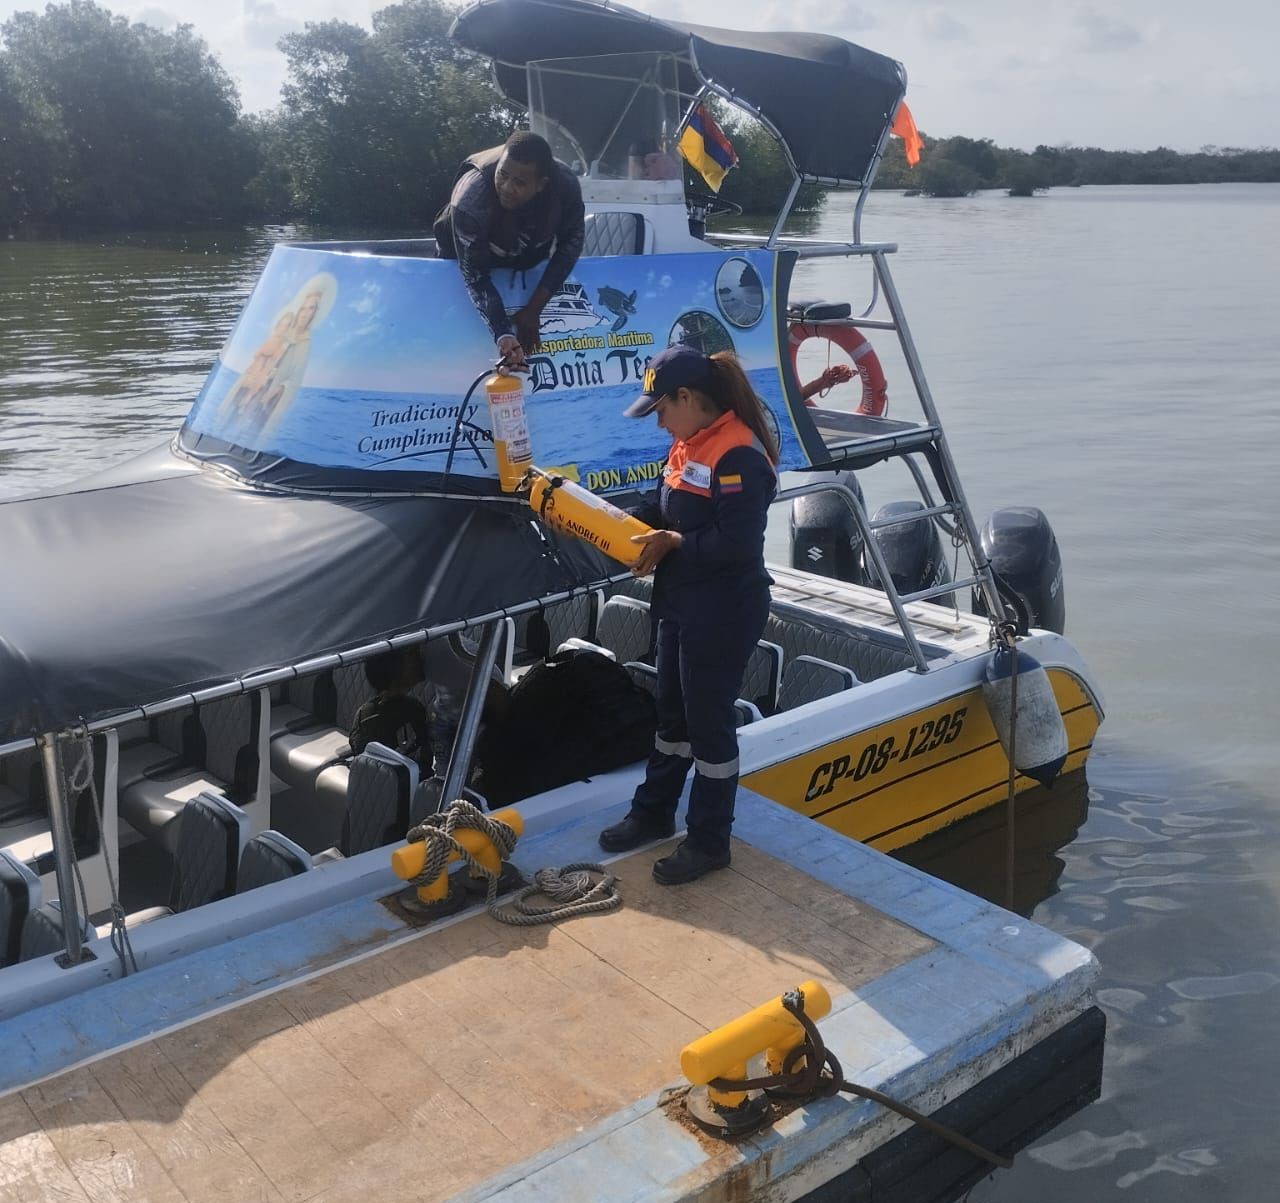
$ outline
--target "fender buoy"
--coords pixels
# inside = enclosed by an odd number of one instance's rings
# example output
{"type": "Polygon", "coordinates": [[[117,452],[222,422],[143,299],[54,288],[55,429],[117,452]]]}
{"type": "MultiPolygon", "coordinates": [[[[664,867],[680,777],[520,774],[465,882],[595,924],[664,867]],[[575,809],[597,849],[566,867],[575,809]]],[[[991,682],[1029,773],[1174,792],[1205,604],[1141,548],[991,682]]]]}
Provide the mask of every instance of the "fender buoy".
{"type": "Polygon", "coordinates": [[[887,410],[887,385],[883,369],[870,343],[859,330],[851,326],[837,324],[793,322],[789,328],[789,346],[793,371],[797,373],[798,351],[801,344],[811,337],[823,337],[843,349],[851,358],[862,383],[862,395],[856,413],[883,417],[887,410]]]}
{"type": "Polygon", "coordinates": [[[982,688],[989,713],[1001,744],[1008,758],[1012,735],[1016,732],[1014,769],[1048,787],[1062,768],[1068,753],[1067,735],[1051,684],[1042,665],[1027,652],[1019,649],[1014,653],[1001,644],[992,653],[985,668],[982,688]],[[1017,708],[1014,714],[1012,680],[1015,653],[1017,657],[1017,708]]]}

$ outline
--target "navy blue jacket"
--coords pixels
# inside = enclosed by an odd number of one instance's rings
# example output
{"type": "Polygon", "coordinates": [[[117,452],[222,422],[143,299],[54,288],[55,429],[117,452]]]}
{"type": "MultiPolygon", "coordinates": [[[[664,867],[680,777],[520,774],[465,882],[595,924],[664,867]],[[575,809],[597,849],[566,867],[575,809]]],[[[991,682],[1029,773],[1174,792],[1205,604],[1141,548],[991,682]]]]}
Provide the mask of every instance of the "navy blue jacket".
{"type": "Polygon", "coordinates": [[[777,490],[777,474],[756,437],[735,415],[726,414],[687,441],[677,440],[671,448],[663,480],[651,502],[637,511],[635,515],[652,526],[681,532],[684,542],[665,556],[655,569],[652,607],[654,615],[688,624],[731,622],[745,595],[755,590],[766,594],[771,581],[764,564],[764,536],[769,506],[777,490]]]}

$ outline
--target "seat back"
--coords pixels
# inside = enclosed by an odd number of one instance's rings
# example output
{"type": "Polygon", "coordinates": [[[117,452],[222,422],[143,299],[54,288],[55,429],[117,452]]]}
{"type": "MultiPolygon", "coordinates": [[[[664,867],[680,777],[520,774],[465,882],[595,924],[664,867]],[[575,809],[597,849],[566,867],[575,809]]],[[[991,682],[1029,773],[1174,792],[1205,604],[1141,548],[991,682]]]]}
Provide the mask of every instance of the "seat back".
{"type": "Polygon", "coordinates": [[[859,683],[852,669],[813,656],[801,655],[787,661],[782,679],[778,704],[779,711],[785,711],[852,688],[859,683]]]}
{"type": "Polygon", "coordinates": [[[195,761],[229,786],[228,794],[237,804],[250,804],[257,792],[259,769],[259,727],[261,720],[261,693],[255,692],[219,700],[202,706],[199,712],[200,725],[203,731],[205,747],[203,759],[195,761]]]}
{"type": "Polygon", "coordinates": [[[204,790],[185,804],[178,820],[179,827],[169,905],[173,911],[179,912],[233,895],[236,890],[236,877],[242,849],[248,838],[248,817],[242,809],[219,795],[204,790]]]}
{"type": "Polygon", "coordinates": [[[346,812],[339,847],[346,857],[388,844],[402,838],[409,825],[409,807],[411,795],[411,776],[407,762],[398,764],[383,756],[375,758],[366,752],[352,758],[349,765],[346,812]]]}
{"type": "Polygon", "coordinates": [[[6,850],[0,850],[0,967],[17,962],[20,958],[22,935],[27,916],[41,905],[41,885],[39,877],[20,859],[6,850]]]}
{"type": "Polygon", "coordinates": [[[642,214],[633,212],[609,211],[586,214],[584,222],[584,242],[582,255],[590,256],[644,255],[653,244],[652,226],[642,214]]]}
{"type": "Polygon", "coordinates": [[[368,683],[363,662],[334,668],[332,675],[332,680],[335,696],[333,725],[343,732],[349,732],[353,726],[356,714],[362,704],[373,697],[378,692],[368,683]]]}
{"type": "Polygon", "coordinates": [[[310,870],[312,863],[310,855],[296,843],[278,832],[267,830],[259,833],[248,841],[241,855],[236,884],[238,894],[275,882],[285,880],[310,870]]]}
{"type": "Polygon", "coordinates": [[[603,605],[603,596],[598,590],[587,594],[578,596],[543,611],[549,634],[549,652],[554,653],[566,639],[573,638],[593,639],[596,633],[601,609],[603,605]]]}
{"type": "Polygon", "coordinates": [[[819,621],[792,611],[784,605],[775,605],[765,627],[765,638],[781,646],[786,662],[802,655],[808,655],[851,668],[860,682],[868,682],[912,666],[915,662],[904,646],[890,646],[863,635],[823,625],[819,621]]]}
{"type": "MultiPolygon", "coordinates": [[[[65,950],[65,938],[64,919],[60,902],[55,899],[29,910],[24,922],[21,937],[19,960],[26,961],[42,956],[61,953],[65,950]]],[[[87,942],[95,937],[96,933],[85,918],[82,922],[82,940],[87,942]]]]}
{"type": "Polygon", "coordinates": [[[739,697],[752,703],[765,715],[773,713],[777,706],[778,694],[783,662],[783,652],[779,644],[766,640],[760,640],[750,654],[739,691],[739,697]]]}
{"type": "Polygon", "coordinates": [[[653,661],[654,632],[648,603],[635,598],[615,595],[607,601],[601,611],[596,632],[596,642],[613,653],[618,663],[653,661]]]}

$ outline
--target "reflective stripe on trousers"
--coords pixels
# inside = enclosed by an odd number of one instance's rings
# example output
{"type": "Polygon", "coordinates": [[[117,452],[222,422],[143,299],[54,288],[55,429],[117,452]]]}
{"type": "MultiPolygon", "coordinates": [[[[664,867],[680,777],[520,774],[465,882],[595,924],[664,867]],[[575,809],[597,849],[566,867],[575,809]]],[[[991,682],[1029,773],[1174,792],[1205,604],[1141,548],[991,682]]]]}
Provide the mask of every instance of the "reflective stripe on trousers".
{"type": "Polygon", "coordinates": [[[690,766],[694,767],[687,821],[689,843],[702,851],[717,853],[728,849],[739,769],[735,703],[749,656],[763,631],[768,611],[768,592],[762,590],[758,599],[746,598],[735,614],[721,616],[716,623],[683,624],[670,619],[659,620],[657,636],[657,732],[644,783],[637,790],[632,807],[665,822],[673,819],[690,766]]]}

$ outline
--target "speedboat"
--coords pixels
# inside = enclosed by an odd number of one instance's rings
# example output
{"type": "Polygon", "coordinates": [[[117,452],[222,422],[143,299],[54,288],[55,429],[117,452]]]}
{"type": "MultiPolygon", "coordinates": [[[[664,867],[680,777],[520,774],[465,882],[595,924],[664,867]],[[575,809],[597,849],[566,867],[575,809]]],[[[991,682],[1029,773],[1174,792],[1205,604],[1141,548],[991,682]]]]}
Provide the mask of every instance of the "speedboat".
{"type": "MultiPolygon", "coordinates": [[[[0,504],[7,585],[0,599],[0,1021],[225,943],[388,888],[386,853],[412,823],[465,790],[489,680],[510,682],[565,643],[602,649],[644,683],[653,673],[647,586],[588,543],[540,525],[523,497],[502,492],[481,380],[492,370],[493,348],[455,269],[425,240],[278,243],[179,431],[154,451],[62,488],[0,504]],[[417,689],[461,691],[461,719],[441,781],[390,751],[350,757],[347,736],[371,656],[422,645],[440,674],[417,689]]],[[[623,507],[658,480],[667,449],[661,430],[622,417],[652,354],[676,340],[736,352],[773,420],[789,486],[777,498],[790,509],[790,560],[774,565],[773,612],[743,682],[739,706],[742,782],[796,848],[895,850],[1036,784],[1011,768],[983,687],[1001,637],[1040,664],[1066,736],[1065,773],[1083,767],[1103,714],[1099,688],[1064,631],[1062,562],[1046,516],[1030,508],[998,511],[981,526],[972,513],[889,266],[897,246],[861,240],[860,218],[906,84],[898,62],[826,35],[732,33],[666,22],[595,0],[482,0],[457,17],[453,38],[491,60],[501,89],[580,177],[587,210],[587,245],[531,359],[524,406],[535,460],[623,507]],[[738,107],[777,139],[795,182],[767,234],[716,234],[707,223],[721,203],[674,178],[631,178],[627,148],[642,140],[674,155],[692,115],[718,102],[738,107]],[[862,396],[844,409],[806,404],[797,374],[797,347],[814,337],[851,356],[862,396]],[[802,182],[860,190],[847,240],[785,236],[784,228],[802,182]],[[869,275],[873,297],[792,295],[796,270],[817,259],[869,275]],[[905,464],[920,494],[867,511],[863,480],[885,461],[905,464]],[[897,341],[908,369],[889,417],[869,335],[897,341]],[[837,139],[812,114],[844,113],[837,139]]],[[[521,799],[527,831],[591,830],[625,803],[644,769],[635,763],[521,799]]],[[[534,285],[518,276],[497,282],[513,309],[534,285]]],[[[1059,1016],[1088,1009],[1085,986],[1059,1016]]]]}
{"type": "MultiPolygon", "coordinates": [[[[535,458],[621,504],[655,482],[667,450],[660,430],[621,417],[651,354],[674,340],[734,349],[770,412],[785,471],[812,476],[778,495],[791,508],[789,563],[774,565],[774,611],[742,687],[742,783],[783,806],[881,850],[893,850],[1006,799],[1008,761],[981,694],[995,615],[1015,614],[1019,645],[1044,665],[1068,736],[1067,773],[1083,767],[1103,713],[1099,687],[1066,637],[1061,558],[1047,517],[1030,507],[997,511],[981,528],[972,514],[889,267],[895,245],[860,241],[858,224],[904,83],[899,64],[839,41],[796,34],[707,43],[695,68],[676,28],[592,4],[542,37],[524,15],[543,6],[497,0],[466,11],[454,36],[493,61],[500,85],[580,176],[588,212],[586,249],[548,322],[582,321],[581,330],[549,330],[531,363],[526,410],[535,458]],[[708,234],[709,193],[688,199],[682,179],[628,179],[626,148],[643,139],[674,152],[684,117],[719,96],[770,128],[796,169],[796,185],[766,236],[708,234]],[[861,188],[849,241],[786,237],[782,232],[801,179],[861,188]],[[799,394],[796,351],[811,336],[851,352],[862,400],[841,410],[806,405],[799,394]],[[879,310],[855,313],[852,298],[796,299],[790,285],[798,266],[817,260],[870,266],[879,310]],[[865,333],[896,337],[908,366],[915,413],[875,412],[880,367],[865,333]],[[905,462],[920,494],[866,512],[861,482],[875,464],[905,462]],[[806,87],[745,81],[766,47],[805,64],[806,87]],[[824,88],[852,107],[845,139],[822,138],[807,115],[824,88]],[[590,302],[597,295],[629,302],[626,327],[612,331],[590,302]],[[946,554],[967,562],[954,578],[946,554]]],[[[119,887],[121,850],[145,841],[172,853],[184,803],[210,789],[244,809],[251,833],[273,829],[273,799],[288,791],[290,811],[315,814],[315,831],[291,822],[290,837],[309,849],[332,835],[343,814],[345,732],[367,690],[361,662],[391,647],[501,630],[495,653],[505,680],[546,649],[528,646],[529,615],[546,615],[556,640],[589,640],[633,666],[652,661],[646,587],[588,545],[536,526],[523,500],[499,491],[486,406],[473,387],[493,353],[453,268],[424,241],[277,244],[180,431],[167,443],[118,467],[47,493],[0,504],[8,583],[0,609],[0,786],[6,856],[37,874],[46,897],[70,895],[54,864],[81,871],[89,913],[101,914],[119,887]],[[78,791],[62,781],[83,752],[78,791]]],[[[500,279],[514,309],[532,284],[500,279]]],[[[466,777],[466,747],[455,748],[452,790],[466,777]]]]}

